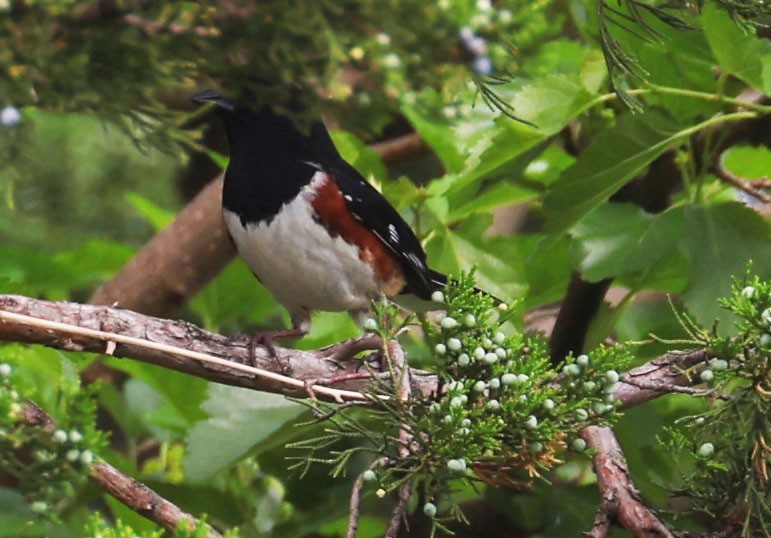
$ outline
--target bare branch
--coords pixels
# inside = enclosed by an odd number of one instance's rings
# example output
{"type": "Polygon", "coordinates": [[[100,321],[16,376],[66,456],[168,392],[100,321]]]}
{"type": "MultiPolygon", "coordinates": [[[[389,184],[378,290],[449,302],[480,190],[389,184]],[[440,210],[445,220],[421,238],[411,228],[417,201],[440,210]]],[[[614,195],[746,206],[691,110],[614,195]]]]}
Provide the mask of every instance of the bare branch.
{"type": "Polygon", "coordinates": [[[755,198],[765,204],[771,204],[771,197],[756,188],[751,181],[740,177],[726,168],[721,157],[716,164],[712,168],[713,174],[719,179],[731,185],[755,198]]]}
{"type": "MultiPolygon", "coordinates": [[[[182,524],[191,529],[195,528],[199,523],[197,519],[164,498],[147,486],[124,474],[106,462],[101,461],[90,465],[89,470],[90,477],[99,487],[132,510],[149,520],[170,531],[174,530],[182,524]]],[[[209,527],[208,538],[217,538],[221,536],[215,529],[209,527]]]]}
{"type": "Polygon", "coordinates": [[[664,394],[672,392],[671,387],[687,387],[694,384],[684,372],[690,368],[707,360],[707,352],[701,349],[684,352],[670,353],[656,358],[647,363],[632,369],[624,374],[614,395],[615,400],[621,402],[622,406],[626,408],[635,406],[656,398],[664,394]]]}
{"type": "MultiPolygon", "coordinates": [[[[360,508],[361,492],[363,487],[364,477],[364,472],[358,476],[353,485],[349,505],[349,521],[346,534],[346,538],[355,538],[358,531],[358,527],[360,518],[360,508]]],[[[387,463],[387,458],[380,458],[371,463],[367,470],[373,470],[387,463]]]]}
{"type": "Polygon", "coordinates": [[[171,224],[156,234],[112,279],[99,288],[89,300],[91,304],[120,306],[151,315],[169,315],[184,304],[223,269],[235,257],[235,249],[228,237],[221,215],[222,175],[206,186],[177,216],[171,224]]]}
{"type": "Polygon", "coordinates": [[[581,435],[595,451],[593,462],[601,496],[597,514],[592,529],[584,535],[590,538],[603,538],[608,535],[612,524],[616,523],[630,531],[635,538],[669,538],[674,536],[670,528],[657,517],[654,512],[647,508],[643,503],[629,476],[627,464],[614,433],[610,428],[591,426],[582,431],[581,435]]]}
{"type": "MultiPolygon", "coordinates": [[[[125,474],[103,461],[99,461],[90,465],[88,469],[90,479],[107,493],[129,508],[145,518],[170,531],[177,529],[180,525],[184,525],[191,529],[196,528],[200,521],[161,496],[150,488],[125,474]]],[[[48,430],[52,430],[56,427],[53,418],[34,402],[28,400],[23,407],[20,416],[25,423],[48,430]]],[[[218,538],[222,535],[209,526],[207,534],[208,538],[218,538]]]]}
{"type": "MultiPolygon", "coordinates": [[[[190,323],[156,318],[117,308],[62,302],[50,302],[20,296],[0,295],[0,340],[42,344],[64,350],[104,353],[109,349],[115,357],[124,357],[161,366],[220,383],[257,390],[303,397],[307,395],[308,382],[314,394],[332,401],[363,400],[361,391],[369,381],[356,375],[333,388],[313,384],[317,381],[357,373],[359,361],[342,362],[329,359],[336,356],[337,348],[315,351],[304,351],[276,347],[277,357],[272,357],[267,350],[259,347],[255,351],[253,366],[249,364],[249,337],[241,335],[228,338],[218,334],[208,332],[190,323]],[[279,371],[279,364],[289,364],[291,378],[279,371]]],[[[436,376],[415,375],[416,389],[427,395],[436,390],[436,376]]]]}
{"type": "MultiPolygon", "coordinates": [[[[262,348],[256,348],[253,367],[245,366],[248,362],[249,337],[243,335],[228,337],[206,331],[190,323],[150,317],[124,309],[64,302],[53,302],[12,295],[0,295],[0,340],[41,344],[58,349],[99,353],[110,351],[112,355],[154,364],[220,383],[256,390],[305,397],[308,383],[312,383],[314,392],[331,400],[350,399],[365,388],[371,377],[359,371],[360,361],[340,361],[342,348],[349,351],[374,342],[369,335],[353,340],[354,344],[346,349],[345,343],[313,351],[294,350],[277,347],[278,361],[262,348]],[[290,365],[291,377],[283,375],[278,370],[277,362],[290,365]],[[10,319],[9,313],[33,318],[22,321],[10,319]],[[198,354],[209,356],[213,359],[202,363],[198,354]],[[56,328],[56,323],[65,324],[67,328],[56,328]],[[55,323],[41,326],[41,320],[55,323]]],[[[663,355],[625,373],[615,393],[615,398],[625,407],[632,407],[694,383],[683,372],[708,359],[705,349],[663,355]]],[[[437,377],[423,371],[409,369],[409,388],[429,396],[437,391],[437,377]]]]}
{"type": "MultiPolygon", "coordinates": [[[[404,405],[409,406],[412,393],[410,375],[405,352],[395,339],[387,343],[387,357],[391,364],[397,377],[398,399],[404,405]]],[[[398,502],[394,507],[384,538],[395,538],[405,517],[408,502],[412,493],[412,480],[406,480],[399,488],[398,502]]],[[[410,430],[402,425],[399,431],[399,453],[402,458],[410,457],[410,446],[413,440],[410,430]]]]}

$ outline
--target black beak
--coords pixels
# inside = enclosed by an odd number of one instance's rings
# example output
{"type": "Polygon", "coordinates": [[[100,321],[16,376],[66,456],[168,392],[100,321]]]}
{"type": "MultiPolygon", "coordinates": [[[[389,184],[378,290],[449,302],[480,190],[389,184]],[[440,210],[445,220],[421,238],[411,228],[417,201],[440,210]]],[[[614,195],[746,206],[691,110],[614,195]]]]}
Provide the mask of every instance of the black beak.
{"type": "Polygon", "coordinates": [[[192,97],[192,102],[199,104],[204,104],[211,103],[215,105],[232,113],[236,109],[236,104],[228,100],[221,95],[212,90],[208,89],[192,97]]]}

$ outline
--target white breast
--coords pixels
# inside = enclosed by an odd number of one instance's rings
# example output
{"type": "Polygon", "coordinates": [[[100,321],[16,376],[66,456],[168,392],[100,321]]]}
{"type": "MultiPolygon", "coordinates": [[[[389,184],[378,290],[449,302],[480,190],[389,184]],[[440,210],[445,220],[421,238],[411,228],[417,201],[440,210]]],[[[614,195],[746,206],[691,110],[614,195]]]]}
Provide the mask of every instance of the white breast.
{"type": "Polygon", "coordinates": [[[314,220],[311,202],[316,187],[327,177],[321,172],[315,174],[312,182],[293,200],[284,206],[268,225],[251,223],[244,226],[236,214],[227,210],[223,211],[224,220],[240,254],[248,266],[275,298],[293,314],[307,315],[310,310],[345,311],[366,309],[379,292],[374,270],[359,258],[358,248],[337,237],[332,237],[325,228],[314,220]]]}

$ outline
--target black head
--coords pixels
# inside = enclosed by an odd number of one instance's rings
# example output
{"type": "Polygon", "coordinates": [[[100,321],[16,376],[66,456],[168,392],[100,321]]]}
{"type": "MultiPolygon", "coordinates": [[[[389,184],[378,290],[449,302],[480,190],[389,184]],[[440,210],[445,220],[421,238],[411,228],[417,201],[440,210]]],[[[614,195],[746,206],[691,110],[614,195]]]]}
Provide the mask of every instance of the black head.
{"type": "Polygon", "coordinates": [[[240,153],[259,154],[271,154],[289,151],[298,154],[303,154],[303,158],[308,158],[309,146],[312,131],[318,126],[314,123],[311,129],[305,129],[287,116],[278,113],[271,107],[266,105],[256,109],[246,104],[227,99],[213,90],[205,90],[191,99],[197,104],[213,104],[218,115],[222,119],[229,142],[232,156],[240,153]]]}

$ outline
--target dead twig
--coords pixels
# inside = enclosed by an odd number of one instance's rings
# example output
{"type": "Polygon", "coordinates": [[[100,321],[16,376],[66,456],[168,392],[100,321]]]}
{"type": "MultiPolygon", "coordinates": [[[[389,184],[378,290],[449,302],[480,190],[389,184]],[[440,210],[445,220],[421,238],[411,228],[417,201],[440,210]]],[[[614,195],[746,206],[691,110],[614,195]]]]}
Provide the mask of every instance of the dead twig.
{"type": "Polygon", "coordinates": [[[589,538],[604,538],[608,535],[613,524],[617,524],[630,531],[635,538],[672,538],[674,534],[670,528],[656,516],[654,512],[645,506],[629,475],[627,464],[620,446],[612,430],[606,427],[590,426],[582,431],[581,435],[587,442],[588,446],[594,449],[593,464],[600,492],[600,502],[592,529],[583,534],[589,538]]]}

